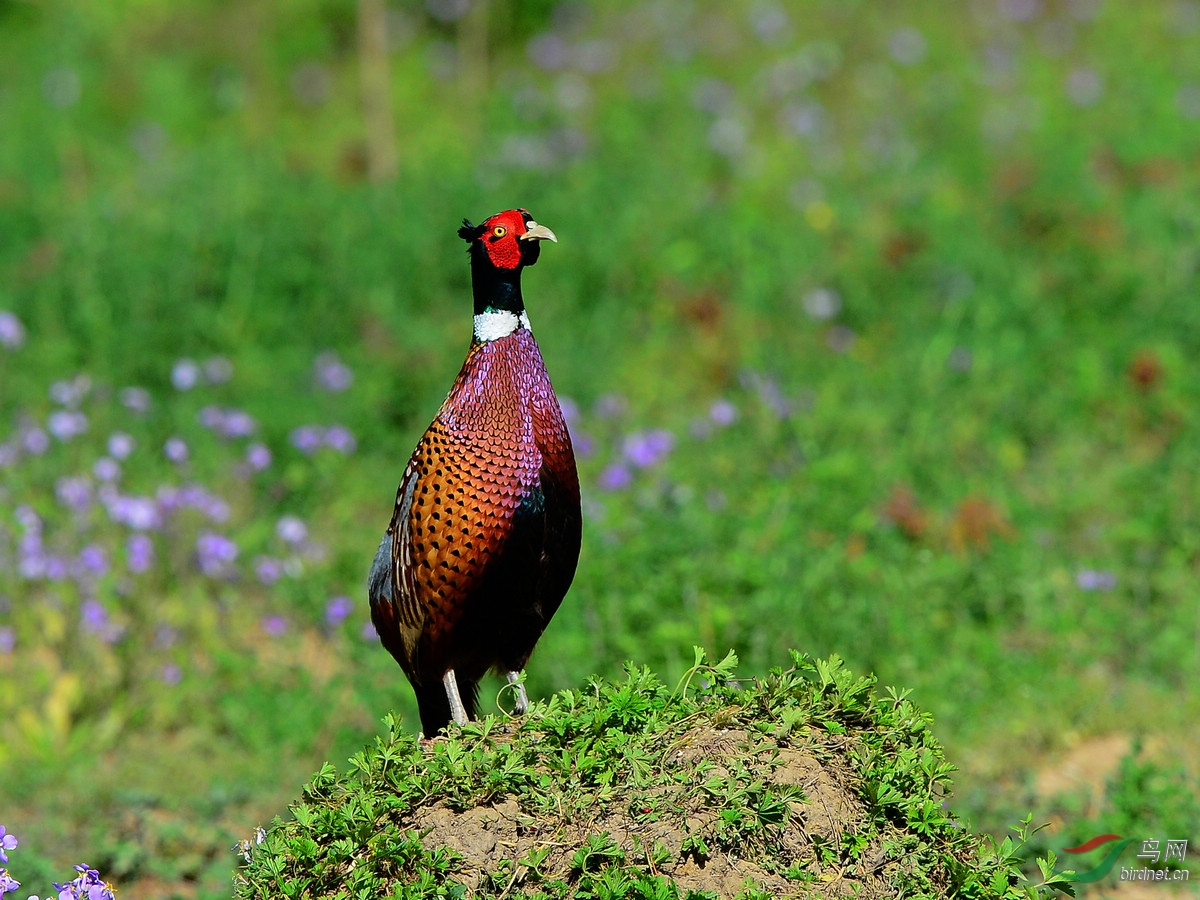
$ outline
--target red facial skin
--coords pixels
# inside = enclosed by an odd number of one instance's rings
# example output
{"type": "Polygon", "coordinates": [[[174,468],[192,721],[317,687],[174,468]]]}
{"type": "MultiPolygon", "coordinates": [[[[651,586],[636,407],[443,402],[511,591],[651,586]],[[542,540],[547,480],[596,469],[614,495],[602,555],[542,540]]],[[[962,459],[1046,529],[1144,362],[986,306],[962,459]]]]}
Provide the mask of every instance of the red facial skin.
{"type": "Polygon", "coordinates": [[[485,222],[483,235],[481,239],[491,262],[499,269],[516,269],[521,263],[521,251],[520,238],[527,230],[525,218],[528,214],[524,209],[505,211],[494,215],[485,222]],[[498,228],[502,233],[497,233],[498,228]]]}

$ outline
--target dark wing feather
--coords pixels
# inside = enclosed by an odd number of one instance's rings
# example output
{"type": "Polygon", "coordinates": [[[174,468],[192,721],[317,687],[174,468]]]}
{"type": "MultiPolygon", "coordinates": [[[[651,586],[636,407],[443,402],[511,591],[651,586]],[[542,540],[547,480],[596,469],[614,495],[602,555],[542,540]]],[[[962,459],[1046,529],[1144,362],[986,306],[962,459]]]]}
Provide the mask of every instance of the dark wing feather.
{"type": "Polygon", "coordinates": [[[417,598],[412,569],[408,561],[411,554],[409,535],[409,513],[416,484],[417,465],[414,456],[406,468],[399,487],[393,517],[377,551],[368,579],[368,590],[373,620],[382,642],[412,679],[416,670],[416,651],[424,621],[424,611],[417,598]]]}

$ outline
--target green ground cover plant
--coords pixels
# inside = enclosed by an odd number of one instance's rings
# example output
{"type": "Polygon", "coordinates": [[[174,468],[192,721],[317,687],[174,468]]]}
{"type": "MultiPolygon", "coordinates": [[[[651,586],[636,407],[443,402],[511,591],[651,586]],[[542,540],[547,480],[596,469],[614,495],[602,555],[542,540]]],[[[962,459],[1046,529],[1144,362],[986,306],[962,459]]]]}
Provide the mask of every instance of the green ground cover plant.
{"type": "Polygon", "coordinates": [[[11,876],[38,891],[84,859],[129,897],[228,896],[233,843],[286,807],[321,761],[347,759],[372,738],[388,709],[410,733],[416,709],[399,672],[368,631],[364,579],[408,452],[445,393],[470,336],[468,268],[455,232],[459,220],[522,204],[560,236],[525,283],[529,313],[575,437],[587,514],[579,574],[527,672],[533,698],[646,665],[671,684],[693,665],[692,647],[736,648],[745,674],[764,676],[793,646],[910,689],[957,766],[955,814],[998,839],[1013,820],[1056,821],[1029,846],[1042,856],[1098,831],[1187,829],[1196,781],[1200,661],[1199,246],[1200,17],[1194,3],[1001,0],[949,5],[862,2],[550,4],[493,0],[485,27],[453,3],[391,4],[391,81],[400,163],[394,180],[367,179],[355,3],[340,1],[0,3],[0,821],[22,840],[11,876]],[[1095,785],[1047,797],[1035,787],[1062,754],[1112,736],[1144,737],[1140,754],[1115,753],[1095,785]]]}

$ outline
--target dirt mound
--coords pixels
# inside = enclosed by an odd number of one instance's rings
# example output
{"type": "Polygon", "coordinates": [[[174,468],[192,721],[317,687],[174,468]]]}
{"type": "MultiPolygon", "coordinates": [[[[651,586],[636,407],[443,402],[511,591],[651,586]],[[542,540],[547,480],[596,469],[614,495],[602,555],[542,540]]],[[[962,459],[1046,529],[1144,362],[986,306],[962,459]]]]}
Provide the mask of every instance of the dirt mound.
{"type": "MultiPolygon", "coordinates": [[[[795,866],[817,881],[822,873],[815,864],[814,845],[837,847],[843,831],[859,831],[870,815],[854,790],[852,773],[835,765],[838,740],[828,741],[825,764],[810,752],[786,748],[756,746],[748,731],[703,725],[683,734],[665,761],[665,775],[687,779],[703,765],[704,778],[726,781],[739,771],[761,780],[766,790],[792,787],[801,792],[788,805],[789,828],[783,829],[771,870],[735,852],[721,851],[719,843],[705,842],[710,852],[684,852],[690,836],[716,833],[721,812],[696,794],[680,806],[684,816],[653,817],[656,807],[663,808],[666,797],[631,794],[628,804],[603,806],[588,820],[570,823],[546,822],[524,813],[514,798],[457,812],[442,802],[420,811],[412,818],[427,848],[447,847],[461,856],[459,878],[472,891],[507,860],[528,858],[531,853],[547,852],[537,871],[547,879],[569,879],[574,867],[573,856],[592,836],[604,835],[625,860],[637,860],[655,874],[669,876],[682,891],[712,892],[733,898],[750,882],[780,897],[795,891],[795,884],[777,872],[795,866]]],[[[824,881],[824,894],[831,896],[883,897],[889,895],[878,873],[887,859],[876,838],[867,849],[868,871],[824,881]]]]}
{"type": "Polygon", "coordinates": [[[760,681],[734,681],[732,656],[718,665],[698,664],[673,692],[644,670],[631,669],[625,683],[591,682],[588,692],[562,692],[518,722],[482,721],[429,742],[403,735],[389,716],[388,735],[352,759],[350,771],[340,779],[327,764],[291,808],[292,816],[243,846],[246,864],[234,879],[241,897],[536,897],[757,898],[817,895],[874,898],[905,896],[1005,896],[1018,877],[1006,859],[952,821],[943,801],[949,767],[928,728],[929,718],[901,696],[873,697],[873,680],[851,676],[838,661],[813,661],[795,654],[793,667],[760,681]]]}

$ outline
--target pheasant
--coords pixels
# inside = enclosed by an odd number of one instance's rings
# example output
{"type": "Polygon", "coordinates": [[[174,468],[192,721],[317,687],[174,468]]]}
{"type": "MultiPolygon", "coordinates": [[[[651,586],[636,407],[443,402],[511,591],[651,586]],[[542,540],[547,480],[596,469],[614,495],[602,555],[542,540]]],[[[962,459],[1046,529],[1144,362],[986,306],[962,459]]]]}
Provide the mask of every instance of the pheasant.
{"type": "Polygon", "coordinates": [[[368,585],[372,619],[384,646],[394,656],[415,690],[424,735],[432,737],[452,720],[462,725],[476,713],[478,682],[488,670],[501,671],[516,688],[515,713],[525,713],[529,701],[520,677],[534,647],[573,581],[581,543],[580,491],[571,440],[524,307],[520,281],[522,269],[537,262],[542,240],[558,241],[552,231],[519,209],[500,212],[476,227],[465,219],[458,235],[468,242],[474,302],[474,333],[464,363],[445,401],[413,452],[399,484],[393,516],[370,569],[368,585]]]}

